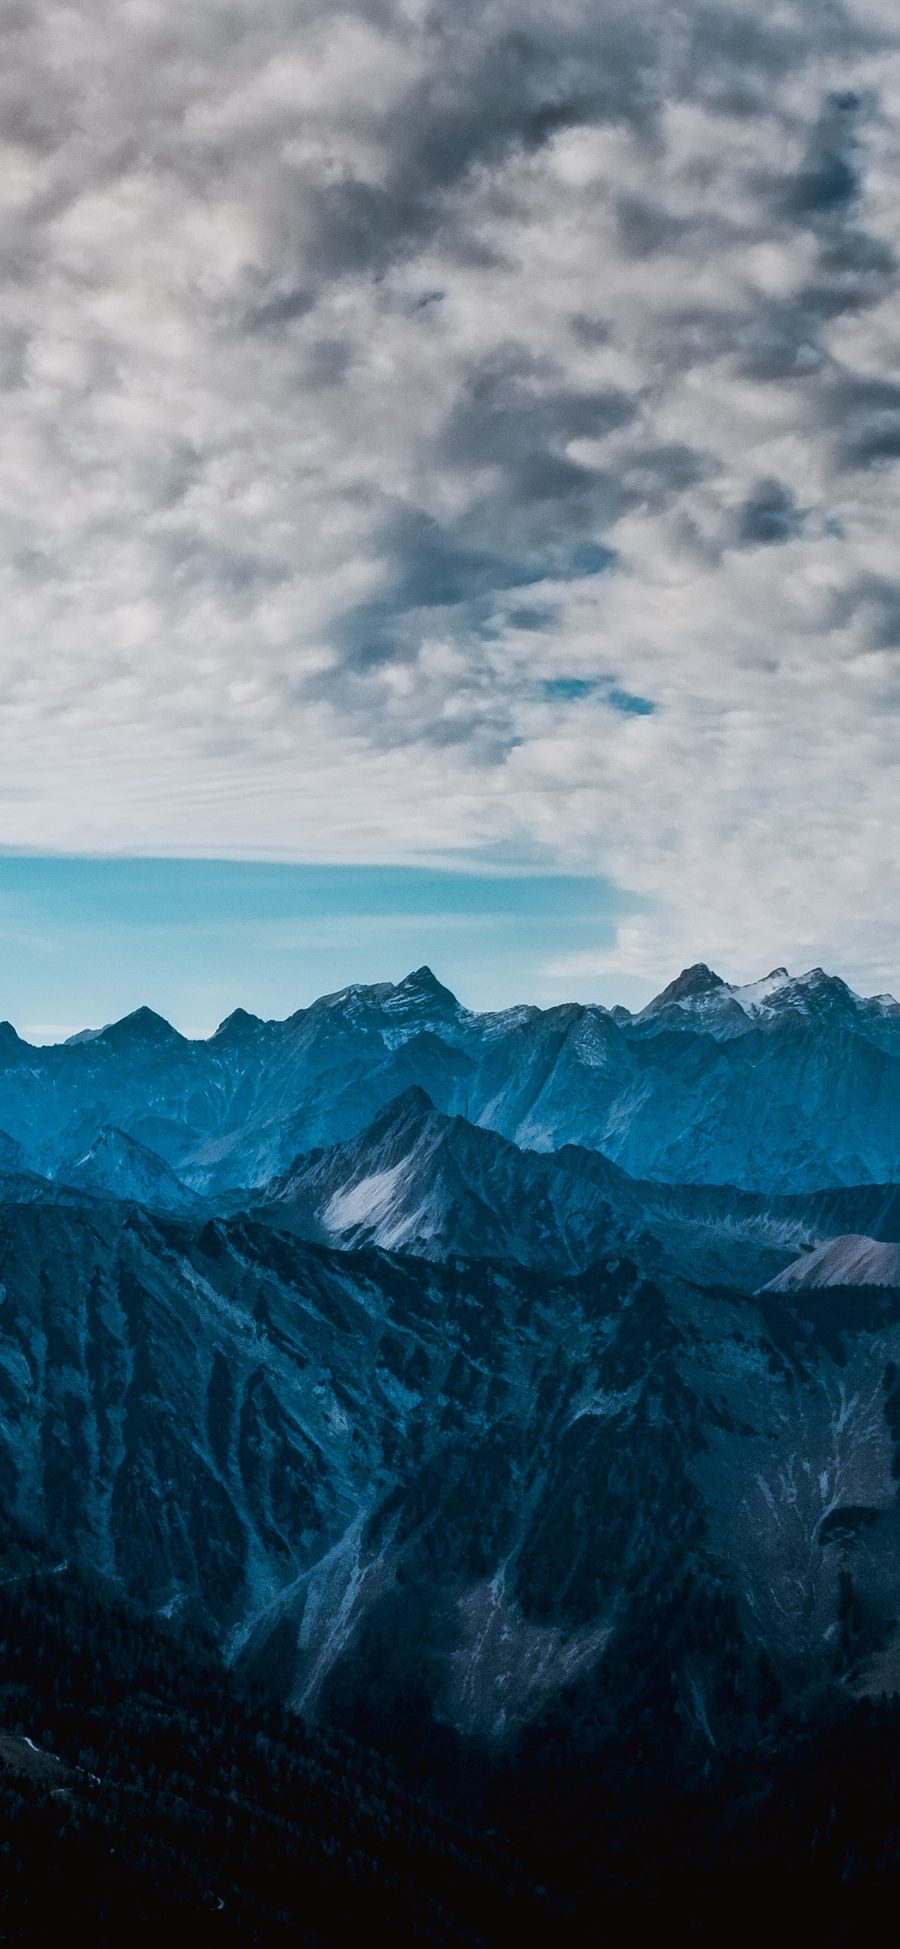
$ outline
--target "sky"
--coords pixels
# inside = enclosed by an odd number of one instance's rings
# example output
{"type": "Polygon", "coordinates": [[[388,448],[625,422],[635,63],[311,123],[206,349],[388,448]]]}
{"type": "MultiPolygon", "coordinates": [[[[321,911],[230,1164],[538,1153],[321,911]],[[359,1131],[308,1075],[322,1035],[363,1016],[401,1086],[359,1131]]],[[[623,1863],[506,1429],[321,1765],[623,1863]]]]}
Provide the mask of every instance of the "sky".
{"type": "MultiPolygon", "coordinates": [[[[207,1036],[237,1006],[277,1019],[348,985],[348,969],[366,981],[396,981],[422,965],[426,951],[442,980],[470,1007],[494,1009],[519,1000],[546,1004],[573,997],[579,983],[543,970],[549,941],[562,957],[594,949],[604,937],[611,946],[623,908],[616,891],[587,876],[462,873],[414,867],[322,867],[225,861],[0,857],[0,924],[3,1012],[29,1042],[59,1042],[82,1028],[99,1026],[149,1004],[188,1035],[207,1036]]],[[[613,977],[598,998],[611,1006],[619,997],[620,981],[613,977]]]]}
{"type": "Polygon", "coordinates": [[[294,0],[6,0],[0,98],[0,384],[4,388],[0,473],[0,1013],[38,1026],[100,1020],[136,995],[196,1028],[233,1002],[284,1013],[318,980],[331,987],[428,961],[477,1003],[574,996],[640,1001],[697,958],[733,979],[821,963],[868,992],[899,986],[900,658],[900,9],[887,0],[373,0],[352,8],[294,0]],[[188,887],[206,919],[190,934],[188,887]]]}

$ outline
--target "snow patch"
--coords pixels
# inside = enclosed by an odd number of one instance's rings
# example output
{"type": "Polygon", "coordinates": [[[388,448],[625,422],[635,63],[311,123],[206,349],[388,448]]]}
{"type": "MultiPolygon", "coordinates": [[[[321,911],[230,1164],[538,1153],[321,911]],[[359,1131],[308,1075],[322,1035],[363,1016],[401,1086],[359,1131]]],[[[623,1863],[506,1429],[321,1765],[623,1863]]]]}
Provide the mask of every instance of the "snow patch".
{"type": "Polygon", "coordinates": [[[752,983],[729,988],[730,995],[750,1019],[757,1015],[766,1012],[766,1004],[775,996],[791,985],[791,978],[785,968],[778,968],[768,975],[752,983]]]}
{"type": "Polygon", "coordinates": [[[329,1231],[340,1232],[364,1225],[374,1225],[387,1215],[396,1191],[400,1187],[409,1168],[409,1159],[402,1159],[400,1163],[384,1171],[366,1176],[353,1185],[345,1186],[333,1194],[321,1217],[322,1224],[329,1231]]]}

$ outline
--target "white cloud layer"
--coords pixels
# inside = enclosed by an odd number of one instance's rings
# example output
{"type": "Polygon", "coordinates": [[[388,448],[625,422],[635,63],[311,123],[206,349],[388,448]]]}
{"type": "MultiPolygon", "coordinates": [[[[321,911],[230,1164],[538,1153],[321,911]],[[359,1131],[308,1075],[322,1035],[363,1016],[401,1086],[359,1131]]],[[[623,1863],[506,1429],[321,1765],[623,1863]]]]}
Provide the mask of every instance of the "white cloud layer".
{"type": "Polygon", "coordinates": [[[1,384],[0,843],[6,847],[352,860],[522,862],[609,875],[641,905],[612,954],[586,955],[565,974],[654,976],[701,953],[731,973],[822,959],[876,988],[897,980],[900,363],[900,17],[877,0],[828,5],[650,0],[375,0],[354,10],[275,0],[186,8],[168,0],[38,6],[11,3],[0,97],[1,384]]]}

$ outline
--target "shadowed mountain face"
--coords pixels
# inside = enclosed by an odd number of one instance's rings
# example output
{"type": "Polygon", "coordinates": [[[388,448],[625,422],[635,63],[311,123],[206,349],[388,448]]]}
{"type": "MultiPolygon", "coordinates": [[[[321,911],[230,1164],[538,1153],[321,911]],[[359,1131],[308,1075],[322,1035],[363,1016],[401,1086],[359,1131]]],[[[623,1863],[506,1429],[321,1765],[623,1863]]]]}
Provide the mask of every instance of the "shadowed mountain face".
{"type": "MultiPolygon", "coordinates": [[[[612,1202],[628,1207],[629,1180],[597,1153],[577,1153],[585,1174],[565,1170],[557,1159],[523,1151],[493,1133],[437,1111],[421,1088],[414,1087],[385,1108],[361,1135],[331,1149],[298,1158],[289,1171],[268,1185],[254,1215],[318,1241],[348,1247],[369,1244],[439,1260],[453,1255],[499,1259],[575,1272],[612,1251],[628,1234],[628,1221],[617,1217],[612,1202]]],[[[635,1197],[631,1208],[639,1230],[640,1206],[635,1197]]]]}
{"type": "Polygon", "coordinates": [[[888,997],[864,999],[819,970],[793,980],[781,970],[746,988],[734,988],[701,965],[685,972],[639,1015],[576,1004],[472,1015],[424,968],[399,983],[352,987],[280,1022],[262,1022],[238,1010],[209,1041],[188,1041],[147,1009],[57,1047],[31,1049],[7,1027],[0,1041],[0,1127],[23,1152],[19,1163],[48,1176],[89,1153],[109,1126],[159,1155],[192,1190],[205,1192],[262,1184],[287,1169],[297,1153],[355,1138],[387,1104],[412,1086],[425,1090],[434,1106],[536,1152],[553,1152],[569,1144],[601,1152],[633,1176],[675,1183],[727,1184],[768,1194],[818,1191],[824,1186],[893,1182],[900,1170],[900,1007],[888,997]]]}
{"type": "Polygon", "coordinates": [[[206,1620],[234,1660],[302,1709],[401,1723],[414,1695],[425,1713],[482,1744],[502,1745],[550,1714],[583,1746],[647,1708],[697,1750],[741,1738],[771,1677],[798,1703],[838,1685],[879,1692],[898,1682],[900,1592],[895,1457],[900,1425],[900,1294],[887,1290],[745,1297],[647,1283],[621,1258],[570,1280],[508,1266],[328,1252],[246,1219],[192,1225],[109,1203],[85,1211],[59,1206],[4,1206],[0,1227],[0,1479],[5,1509],[68,1561],[111,1578],[154,1609],[206,1620]]]}
{"type": "Polygon", "coordinates": [[[63,1186],[144,1205],[151,1209],[176,1214],[202,1209],[202,1200],[188,1188],[157,1153],[114,1128],[104,1127],[86,1152],[64,1161],[59,1168],[58,1178],[63,1186]]]}
{"type": "Polygon", "coordinates": [[[22,1146],[0,1129],[0,1175],[7,1177],[25,1172],[27,1168],[26,1154],[22,1146]]]}

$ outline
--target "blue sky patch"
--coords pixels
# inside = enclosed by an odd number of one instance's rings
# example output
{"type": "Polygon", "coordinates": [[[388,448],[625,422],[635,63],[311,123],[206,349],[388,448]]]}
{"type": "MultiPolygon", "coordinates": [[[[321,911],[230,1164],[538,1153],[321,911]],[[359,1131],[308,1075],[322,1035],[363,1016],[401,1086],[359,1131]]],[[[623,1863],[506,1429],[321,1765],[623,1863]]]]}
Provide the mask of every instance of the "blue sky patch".
{"type": "Polygon", "coordinates": [[[650,700],[617,687],[612,687],[607,694],[607,700],[614,709],[626,714],[644,716],[652,714],[657,706],[650,700]]]}
{"type": "Polygon", "coordinates": [[[588,696],[596,693],[598,685],[596,680],[583,679],[571,677],[561,677],[545,680],[543,687],[545,695],[548,699],[561,699],[567,701],[588,696]]]}
{"type": "Polygon", "coordinates": [[[559,677],[544,680],[542,688],[546,698],[550,700],[571,701],[597,695],[614,709],[625,714],[644,716],[652,714],[657,708],[652,701],[612,683],[609,679],[599,678],[590,679],[571,677],[559,677]]]}
{"type": "Polygon", "coordinates": [[[287,865],[195,859],[100,859],[0,854],[0,1014],[30,1040],[58,1040],[84,1026],[99,1026],[146,1002],[186,1033],[207,1034],[238,1004],[267,1017],[282,1016],[354,981],[396,980],[426,961],[466,1004],[485,1009],[526,1001],[549,1002],[596,995],[596,983],[548,980],[543,971],[551,943],[554,958],[612,945],[618,920],[636,904],[604,879],[561,874],[484,872],[405,867],[287,865]]]}

